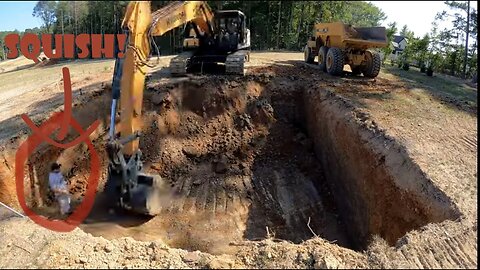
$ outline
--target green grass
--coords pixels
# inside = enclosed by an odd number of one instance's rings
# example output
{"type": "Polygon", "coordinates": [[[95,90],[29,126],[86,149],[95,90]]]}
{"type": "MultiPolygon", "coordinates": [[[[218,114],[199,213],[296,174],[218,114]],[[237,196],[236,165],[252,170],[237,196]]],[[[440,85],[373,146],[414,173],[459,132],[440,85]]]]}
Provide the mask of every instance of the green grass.
{"type": "Polygon", "coordinates": [[[442,77],[434,73],[434,77],[430,77],[425,74],[420,72],[418,68],[410,68],[410,70],[406,71],[395,66],[387,66],[381,68],[385,72],[396,76],[407,84],[407,87],[418,88],[422,88],[432,93],[432,94],[450,98],[476,106],[477,104],[477,90],[463,83],[442,77]]]}

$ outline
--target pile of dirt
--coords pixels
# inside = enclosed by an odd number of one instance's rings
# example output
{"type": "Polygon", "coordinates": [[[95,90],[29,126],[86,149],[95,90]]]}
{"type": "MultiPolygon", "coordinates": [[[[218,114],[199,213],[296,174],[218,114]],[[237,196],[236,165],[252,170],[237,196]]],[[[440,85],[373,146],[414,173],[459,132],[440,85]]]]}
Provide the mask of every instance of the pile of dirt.
{"type": "Polygon", "coordinates": [[[242,252],[236,255],[213,255],[197,251],[189,251],[171,248],[159,240],[153,240],[146,242],[140,242],[128,237],[116,239],[110,241],[100,237],[94,237],[78,229],[68,233],[55,233],[36,225],[28,219],[12,218],[0,224],[0,241],[5,244],[0,246],[0,267],[15,268],[19,267],[34,268],[205,268],[209,269],[230,268],[254,268],[259,267],[268,268],[289,266],[293,268],[326,268],[331,269],[340,267],[357,268],[362,268],[367,266],[366,256],[346,249],[342,249],[319,238],[310,240],[301,245],[297,245],[286,242],[273,241],[269,239],[257,242],[243,243],[242,252]]]}

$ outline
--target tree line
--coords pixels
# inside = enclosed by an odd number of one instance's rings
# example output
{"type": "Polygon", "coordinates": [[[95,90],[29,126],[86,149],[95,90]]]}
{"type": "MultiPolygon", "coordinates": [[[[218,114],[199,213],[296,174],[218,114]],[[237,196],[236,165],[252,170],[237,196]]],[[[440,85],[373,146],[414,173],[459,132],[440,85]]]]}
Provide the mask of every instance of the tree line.
{"type": "MultiPolygon", "coordinates": [[[[252,49],[262,50],[267,49],[279,49],[300,50],[304,45],[313,28],[313,23],[321,21],[326,22],[340,20],[360,26],[377,26],[386,18],[385,14],[377,7],[367,2],[361,1],[326,2],[321,1],[207,1],[213,10],[222,9],[237,9],[243,11],[247,18],[247,26],[251,32],[251,39],[252,49]]],[[[82,33],[97,34],[104,34],[121,33],[121,23],[128,1],[38,1],[31,15],[41,19],[43,23],[42,28],[28,29],[24,32],[62,34],[78,34],[82,33]]],[[[182,42],[182,28],[178,28],[163,36],[164,37],[155,37],[163,53],[175,53],[180,49],[182,42]]],[[[171,2],[169,1],[151,1],[152,10],[156,10],[171,2]]],[[[0,31],[0,39],[8,33],[0,31]]]]}
{"type": "MultiPolygon", "coordinates": [[[[251,32],[251,42],[253,50],[282,49],[300,51],[304,46],[308,38],[312,33],[314,23],[340,21],[360,27],[381,26],[386,18],[385,13],[374,4],[364,1],[207,1],[213,10],[222,9],[234,9],[243,11],[247,18],[247,26],[251,32]]],[[[422,37],[417,37],[406,26],[401,29],[394,23],[387,26],[387,36],[390,41],[396,33],[407,37],[410,42],[402,57],[403,62],[415,61],[424,65],[428,64],[438,71],[457,75],[461,73],[465,60],[463,56],[465,51],[465,45],[457,41],[466,35],[466,22],[467,6],[465,2],[447,1],[445,11],[438,14],[430,33],[422,37]],[[447,18],[453,18],[453,27],[449,29],[438,29],[438,23],[447,18]]],[[[83,33],[94,34],[107,34],[122,33],[121,24],[128,1],[38,1],[31,14],[41,19],[43,23],[41,28],[27,29],[23,32],[15,31],[21,35],[25,33],[79,34],[83,33]]],[[[171,31],[162,37],[156,37],[155,41],[159,46],[162,54],[169,54],[176,53],[181,50],[182,40],[182,27],[171,31]]],[[[471,42],[468,51],[467,67],[470,74],[476,73],[477,46],[476,41],[476,9],[470,9],[470,18],[469,33],[471,42]]],[[[170,1],[151,1],[152,11],[156,10],[166,5],[170,1]]],[[[383,54],[388,56],[393,48],[389,47],[383,49],[383,54]]],[[[0,33],[0,44],[5,35],[14,31],[0,33]]],[[[4,59],[4,52],[0,49],[0,58],[4,59]]]]}
{"type": "Polygon", "coordinates": [[[402,36],[407,37],[408,43],[397,64],[405,69],[408,69],[408,64],[414,62],[422,69],[427,69],[429,68],[438,72],[455,76],[471,78],[477,73],[478,42],[477,39],[477,10],[468,6],[468,3],[464,1],[445,1],[445,10],[437,14],[431,28],[430,32],[421,37],[417,36],[405,26],[399,30],[394,22],[387,27],[387,34],[392,38],[394,33],[398,32],[402,36]],[[448,28],[441,29],[438,25],[447,20],[452,21],[452,25],[448,28]],[[466,42],[467,34],[469,38],[468,47],[466,47],[466,42]],[[468,19],[468,29],[467,26],[467,17],[468,19]]]}

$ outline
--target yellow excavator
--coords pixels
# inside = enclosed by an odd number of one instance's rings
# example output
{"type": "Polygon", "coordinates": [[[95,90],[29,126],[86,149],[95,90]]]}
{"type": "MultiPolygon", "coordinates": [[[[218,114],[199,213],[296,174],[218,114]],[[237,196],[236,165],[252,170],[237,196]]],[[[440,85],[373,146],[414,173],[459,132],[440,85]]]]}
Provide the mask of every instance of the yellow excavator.
{"type": "Polygon", "coordinates": [[[165,184],[161,177],[148,175],[143,172],[142,154],[139,148],[140,126],[145,78],[148,67],[152,67],[148,62],[153,36],[160,36],[177,27],[184,26],[184,51],[172,59],[170,63],[171,73],[175,75],[183,74],[196,65],[215,63],[225,64],[226,73],[245,75],[244,63],[249,60],[250,44],[250,33],[246,26],[245,15],[239,10],[229,10],[213,12],[205,1],[191,1],[173,2],[152,13],[150,1],[135,1],[128,4],[122,25],[127,37],[124,50],[125,58],[116,58],[112,87],[112,102],[110,120],[109,141],[107,145],[107,153],[109,158],[108,175],[105,190],[110,201],[114,203],[113,207],[124,209],[143,214],[152,215],[158,214],[161,208],[161,199],[165,184]],[[119,132],[115,132],[115,121],[118,100],[120,100],[120,123],[119,132]]]}

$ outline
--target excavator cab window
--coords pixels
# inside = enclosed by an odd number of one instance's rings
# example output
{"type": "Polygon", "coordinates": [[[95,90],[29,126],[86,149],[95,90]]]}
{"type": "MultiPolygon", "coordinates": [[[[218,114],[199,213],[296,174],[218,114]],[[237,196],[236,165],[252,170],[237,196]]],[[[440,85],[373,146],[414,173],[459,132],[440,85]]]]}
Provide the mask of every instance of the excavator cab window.
{"type": "Polygon", "coordinates": [[[220,47],[225,48],[229,50],[233,50],[237,48],[239,44],[243,43],[245,39],[245,19],[243,13],[237,11],[233,11],[218,11],[215,16],[216,17],[215,22],[216,28],[218,31],[218,40],[220,44],[220,47]]]}
{"type": "Polygon", "coordinates": [[[239,32],[239,26],[237,18],[228,18],[227,21],[227,29],[230,34],[234,34],[239,32]]]}
{"type": "Polygon", "coordinates": [[[215,23],[218,30],[230,33],[230,34],[237,33],[241,34],[242,30],[244,27],[244,19],[243,14],[242,14],[237,11],[220,11],[216,13],[215,19],[215,23]]]}
{"type": "Polygon", "coordinates": [[[218,28],[221,30],[225,30],[226,26],[225,28],[225,18],[222,18],[218,20],[218,28]]]}
{"type": "Polygon", "coordinates": [[[189,32],[188,37],[192,38],[197,36],[196,35],[196,34],[194,29],[192,27],[189,32]]]}

